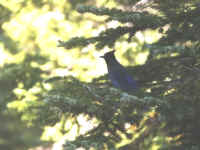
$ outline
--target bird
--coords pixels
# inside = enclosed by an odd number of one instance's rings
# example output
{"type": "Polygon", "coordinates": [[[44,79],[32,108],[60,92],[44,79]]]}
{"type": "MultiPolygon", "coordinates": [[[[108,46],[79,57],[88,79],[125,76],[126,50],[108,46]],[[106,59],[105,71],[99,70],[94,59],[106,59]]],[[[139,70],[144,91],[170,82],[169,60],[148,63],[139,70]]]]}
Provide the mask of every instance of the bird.
{"type": "Polygon", "coordinates": [[[137,88],[137,84],[136,80],[134,80],[132,76],[128,73],[127,69],[118,62],[114,54],[115,52],[115,50],[108,52],[101,56],[100,57],[104,59],[107,65],[108,75],[109,78],[111,82],[114,87],[120,89],[125,92],[130,93],[134,92],[137,88]]]}

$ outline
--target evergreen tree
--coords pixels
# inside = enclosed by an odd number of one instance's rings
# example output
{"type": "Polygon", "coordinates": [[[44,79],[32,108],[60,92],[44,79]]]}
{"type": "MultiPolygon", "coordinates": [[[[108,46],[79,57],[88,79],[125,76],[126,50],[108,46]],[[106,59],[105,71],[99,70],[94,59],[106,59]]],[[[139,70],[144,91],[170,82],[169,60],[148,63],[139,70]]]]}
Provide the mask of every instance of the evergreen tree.
{"type": "MultiPolygon", "coordinates": [[[[132,70],[133,75],[137,77],[145,86],[140,90],[144,91],[137,96],[141,98],[129,96],[119,96],[119,93],[112,92],[107,89],[109,87],[104,87],[100,90],[96,84],[96,88],[88,87],[90,94],[85,94],[95,96],[89,102],[89,97],[85,99],[76,98],[73,103],[68,104],[64,109],[68,113],[76,114],[83,113],[98,120],[98,125],[86,134],[78,137],[75,141],[66,143],[66,149],[76,147],[84,147],[88,149],[92,147],[96,149],[115,149],[117,144],[126,136],[128,142],[118,144],[118,149],[153,149],[156,144],[160,147],[154,149],[182,149],[200,149],[199,140],[200,135],[198,131],[200,124],[198,115],[199,111],[199,92],[200,84],[199,75],[200,71],[199,66],[199,53],[200,47],[199,43],[200,3],[197,1],[185,1],[181,0],[173,1],[166,0],[162,1],[157,0],[151,1],[125,1],[132,4],[128,11],[125,6],[123,10],[115,8],[110,9],[105,7],[83,6],[78,6],[78,12],[82,14],[85,13],[91,13],[98,16],[106,15],[105,23],[114,20],[122,24],[115,28],[109,28],[94,37],[75,37],[66,42],[60,41],[60,46],[69,49],[78,46],[84,47],[90,44],[94,44],[98,50],[106,46],[114,48],[115,44],[122,37],[127,34],[130,36],[122,39],[131,42],[135,40],[134,36],[138,31],[142,32],[149,29],[158,30],[162,37],[156,42],[152,44],[148,44],[144,43],[143,48],[148,48],[149,54],[148,59],[144,65],[134,67],[132,70]],[[130,127],[126,128],[127,123],[130,127]],[[147,95],[146,91],[150,91],[147,95]]],[[[56,100],[53,96],[49,101],[56,100]]],[[[65,99],[66,97],[60,98],[65,99]]]]}
{"type": "MultiPolygon", "coordinates": [[[[21,5],[15,9],[6,11],[7,20],[1,20],[2,24],[11,19],[10,15],[12,11],[21,15],[33,7],[40,11],[40,7],[46,9],[41,9],[41,13],[47,9],[54,10],[61,9],[67,19],[78,24],[78,28],[84,28],[81,22],[89,18],[85,18],[85,14],[92,14],[95,19],[92,29],[93,30],[99,26],[105,26],[115,21],[118,27],[108,27],[97,35],[77,36],[70,39],[68,37],[65,39],[63,24],[58,25],[60,21],[54,20],[48,29],[52,33],[58,35],[62,35],[58,46],[66,49],[66,54],[72,53],[72,58],[76,51],[81,58],[88,57],[88,51],[80,50],[92,45],[99,51],[106,47],[114,49],[118,52],[123,51],[125,57],[129,62],[136,58],[138,53],[148,52],[148,57],[144,64],[136,65],[128,68],[131,74],[138,80],[140,87],[138,91],[132,95],[127,94],[117,89],[113,88],[108,80],[107,75],[87,80],[88,75],[86,73],[89,68],[73,68],[68,72],[81,72],[79,76],[54,76],[53,71],[43,69],[49,60],[53,55],[57,55],[56,51],[47,52],[43,50],[52,44],[51,40],[45,43],[45,47],[40,42],[38,35],[44,32],[44,27],[40,32],[27,25],[30,29],[28,35],[22,34],[25,38],[21,38],[15,41],[11,39],[7,27],[2,28],[1,37],[3,44],[13,55],[18,53],[17,57],[22,56],[19,60],[12,63],[5,64],[1,69],[0,80],[0,85],[1,117],[10,121],[13,115],[17,120],[19,115],[24,123],[29,126],[34,126],[44,130],[43,134],[43,138],[47,137],[46,140],[62,143],[64,150],[73,150],[80,147],[87,149],[131,150],[158,149],[163,150],[167,149],[180,150],[196,150],[200,149],[198,128],[200,127],[200,121],[198,115],[200,105],[199,101],[200,93],[199,66],[200,34],[200,4],[198,0],[140,0],[122,0],[112,1],[113,5],[101,7],[96,7],[94,2],[88,0],[84,1],[84,5],[79,5],[80,1],[75,2],[70,0],[68,5],[65,1],[59,3],[53,2],[34,1],[30,2],[26,1],[21,5]],[[152,43],[142,42],[135,36],[139,33],[145,34],[146,32],[153,33],[159,32],[160,37],[157,41],[152,43]],[[125,49],[118,49],[116,45],[121,45],[125,42],[130,45],[136,42],[138,46],[134,51],[130,46],[125,49]],[[57,133],[55,137],[48,137],[48,129],[57,133]],[[75,7],[79,13],[79,15],[72,11],[75,7]],[[23,6],[27,6],[25,11],[20,12],[23,6]],[[30,51],[25,50],[20,53],[20,49],[27,49],[30,51]],[[15,112],[18,112],[17,118],[15,112]]],[[[57,67],[63,67],[57,59],[53,61],[51,70],[56,70],[57,67]]],[[[8,150],[8,143],[2,135],[7,135],[2,133],[0,137],[8,150]]],[[[1,126],[6,127],[8,122],[4,122],[1,126]]],[[[6,6],[13,2],[7,1],[6,6]]],[[[43,37],[48,39],[49,34],[43,37]]],[[[2,10],[7,7],[2,5],[2,10]]],[[[30,145],[35,142],[30,140],[30,145]]],[[[21,132],[22,127],[18,125],[21,132]]],[[[13,121],[13,125],[18,123],[13,121]]],[[[18,145],[18,149],[22,148],[18,145]]],[[[16,147],[16,144],[11,148],[16,147]]]]}

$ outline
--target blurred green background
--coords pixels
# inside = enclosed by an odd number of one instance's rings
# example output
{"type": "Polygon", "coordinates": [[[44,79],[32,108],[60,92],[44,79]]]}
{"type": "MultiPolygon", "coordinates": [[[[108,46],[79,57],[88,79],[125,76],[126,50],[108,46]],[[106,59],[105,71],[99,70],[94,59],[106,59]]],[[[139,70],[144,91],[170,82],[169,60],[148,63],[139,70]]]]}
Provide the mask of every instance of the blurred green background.
{"type": "MultiPolygon", "coordinates": [[[[105,48],[100,51],[95,50],[95,47],[91,45],[87,47],[68,50],[57,46],[59,40],[63,39],[67,40],[76,36],[84,36],[88,37],[97,35],[108,27],[115,27],[120,24],[114,21],[105,26],[102,23],[106,17],[96,17],[95,15],[87,14],[83,15],[78,13],[75,9],[78,4],[88,4],[97,6],[101,6],[105,5],[110,8],[115,7],[119,4],[114,1],[100,0],[94,1],[90,0],[19,0],[15,1],[11,0],[1,0],[0,3],[0,76],[0,108],[1,112],[0,135],[0,149],[13,150],[33,149],[42,145],[42,147],[51,147],[54,142],[60,141],[65,135],[62,131],[62,120],[54,126],[43,125],[40,119],[36,125],[33,121],[41,114],[37,109],[32,108],[33,106],[38,107],[43,104],[42,99],[43,94],[53,87],[43,81],[51,77],[58,76],[74,76],[82,81],[89,82],[94,78],[104,75],[107,71],[105,62],[98,57],[111,49],[105,48]],[[32,109],[30,110],[30,105],[32,109]]],[[[155,31],[149,31],[137,34],[138,41],[133,43],[123,42],[116,43],[116,47],[119,51],[116,52],[117,57],[123,65],[130,65],[141,64],[145,62],[147,54],[144,50],[140,51],[142,43],[146,41],[150,43],[159,38],[155,31]],[[129,59],[125,56],[129,56],[129,59]],[[132,55],[127,55],[129,53],[132,55]]],[[[74,138],[73,132],[70,138],[74,138]]]]}

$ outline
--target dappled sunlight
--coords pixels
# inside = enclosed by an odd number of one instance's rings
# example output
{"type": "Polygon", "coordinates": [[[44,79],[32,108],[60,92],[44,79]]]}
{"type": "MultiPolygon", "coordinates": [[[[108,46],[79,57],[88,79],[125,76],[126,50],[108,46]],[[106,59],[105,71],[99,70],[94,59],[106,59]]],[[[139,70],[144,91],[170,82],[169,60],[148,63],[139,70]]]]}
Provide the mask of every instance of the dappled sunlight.
{"type": "Polygon", "coordinates": [[[141,32],[137,32],[135,35],[135,37],[140,41],[138,42],[144,43],[145,41],[145,37],[143,33],[141,32]]]}
{"type": "Polygon", "coordinates": [[[48,140],[58,141],[58,143],[63,143],[61,142],[67,140],[74,141],[77,136],[82,135],[89,131],[98,125],[97,121],[94,117],[93,119],[87,117],[86,115],[82,114],[75,118],[68,118],[68,120],[62,121],[53,126],[47,126],[45,127],[43,135],[41,137],[42,140],[45,140],[50,141],[48,140]]]}
{"type": "MultiPolygon", "coordinates": [[[[164,148],[172,148],[169,146],[193,142],[198,145],[195,138],[200,123],[197,118],[199,113],[199,42],[199,34],[195,35],[193,31],[199,32],[197,24],[198,12],[194,17],[190,17],[195,9],[199,10],[195,4],[190,10],[189,4],[186,10],[186,0],[180,6],[181,0],[169,2],[170,10],[174,13],[167,13],[168,1],[152,1],[153,5],[148,5],[138,10],[139,6],[133,7],[136,1],[124,0],[98,0],[94,1],[88,0],[58,0],[22,0],[18,1],[2,0],[0,4],[0,27],[0,112],[1,123],[0,128],[0,149],[2,149],[1,144],[8,149],[24,150],[41,148],[46,144],[52,145],[52,150],[106,150],[113,149],[158,150],[164,148]],[[108,70],[105,60],[100,57],[114,49],[116,58],[137,81],[136,90],[130,93],[115,88],[109,80],[108,70]],[[184,18],[182,23],[180,17],[184,18]],[[179,10],[179,6],[184,8],[179,10]],[[191,10],[191,14],[187,15],[191,10]]],[[[119,68],[112,64],[114,75],[118,75],[119,80],[130,82],[126,75],[122,76],[119,68]]],[[[196,4],[192,1],[187,3],[196,4]]]]}
{"type": "Polygon", "coordinates": [[[48,140],[46,141],[50,140],[53,141],[51,140],[55,141],[59,140],[58,141],[62,138],[63,135],[60,131],[60,124],[58,124],[52,127],[48,126],[44,128],[44,133],[46,133],[42,135],[41,138],[43,140],[48,140]]]}
{"type": "Polygon", "coordinates": [[[143,49],[145,48],[144,44],[148,43],[149,44],[154,42],[158,40],[161,36],[158,32],[153,31],[149,30],[148,30],[144,32],[137,32],[134,39],[131,40],[133,41],[129,43],[126,41],[121,42],[116,42],[116,55],[119,59],[119,60],[123,65],[127,66],[131,66],[135,65],[144,64],[146,61],[149,54],[148,49],[143,49]],[[126,53],[127,53],[127,49],[129,53],[127,54],[129,58],[123,56],[125,52],[126,53]],[[118,50],[119,49],[121,50],[118,50]]]}
{"type": "MultiPolygon", "coordinates": [[[[59,83],[45,83],[45,80],[55,77],[67,77],[72,76],[85,83],[89,83],[94,79],[107,74],[107,67],[104,60],[100,56],[113,49],[106,47],[101,49],[101,51],[97,51],[94,45],[89,45],[83,48],[76,48],[69,50],[59,47],[58,47],[58,40],[63,39],[67,40],[72,37],[79,36],[87,36],[85,37],[97,36],[108,28],[115,28],[121,25],[116,21],[111,21],[107,23],[107,26],[100,24],[106,18],[104,17],[95,18],[97,16],[89,14],[84,15],[88,20],[79,23],[68,20],[63,12],[59,10],[53,10],[49,11],[47,7],[44,9],[35,8],[29,3],[29,7],[8,22],[3,25],[3,27],[12,40],[17,42],[19,48],[18,53],[9,56],[10,61],[6,61],[9,63],[24,64],[19,66],[19,70],[28,69],[22,73],[25,77],[17,81],[17,87],[13,88],[13,92],[15,95],[15,99],[11,102],[7,104],[7,108],[11,110],[16,110],[17,112],[22,114],[21,119],[29,127],[34,126],[37,121],[42,124],[43,122],[53,122],[55,125],[47,125],[43,126],[44,130],[41,136],[41,141],[52,141],[56,144],[52,148],[57,150],[67,141],[73,141],[79,136],[84,134],[90,131],[99,125],[99,121],[97,118],[81,114],[76,117],[78,118],[68,117],[64,122],[61,118],[57,119],[61,112],[57,106],[49,106],[43,99],[47,91],[55,90],[56,91],[60,84],[64,84],[64,80],[59,83]],[[35,78],[37,73],[36,83],[28,82],[28,79],[35,78]],[[33,69],[42,71],[39,73],[29,72],[29,70],[33,69]],[[99,23],[94,23],[91,19],[97,19],[99,23]],[[44,115],[44,112],[50,115],[50,121],[48,117],[44,115]],[[24,83],[25,78],[27,82],[24,83]]],[[[148,54],[145,52],[138,52],[142,47],[138,44],[143,44],[145,39],[145,34],[141,32],[138,37],[138,41],[134,41],[130,43],[123,41],[116,42],[116,55],[118,60],[125,66],[131,66],[144,63],[148,54]],[[127,59],[123,56],[125,52],[131,48],[130,57],[132,59],[127,59]]],[[[80,91],[74,87],[65,87],[61,89],[66,93],[71,90],[70,96],[79,94],[79,92],[86,92],[88,90],[80,91]]],[[[121,131],[116,132],[122,137],[121,143],[117,145],[124,145],[125,143],[129,143],[134,139],[128,140],[127,137],[121,131]]],[[[132,134],[134,124],[126,124],[126,130],[132,134]]],[[[0,59],[4,63],[7,58],[5,58],[6,54],[4,51],[0,51],[2,59],[0,59]]],[[[70,15],[77,17],[80,17],[73,10],[70,15]]],[[[112,134],[109,132],[105,132],[104,135],[108,137],[112,134]]],[[[114,7],[115,5],[114,1],[108,3],[112,4],[108,7],[114,7]]],[[[148,37],[146,41],[150,41],[148,37]]],[[[100,3],[105,3],[101,1],[100,3]]]]}
{"type": "Polygon", "coordinates": [[[81,127],[79,132],[81,132],[78,134],[82,134],[82,135],[86,133],[98,125],[98,123],[96,122],[98,122],[96,118],[94,118],[92,119],[87,116],[83,114],[82,114],[78,116],[77,119],[78,122],[81,127]]]}
{"type": "Polygon", "coordinates": [[[135,59],[137,60],[135,60],[137,64],[145,64],[146,61],[148,56],[148,52],[143,52],[139,53],[135,59]]]}

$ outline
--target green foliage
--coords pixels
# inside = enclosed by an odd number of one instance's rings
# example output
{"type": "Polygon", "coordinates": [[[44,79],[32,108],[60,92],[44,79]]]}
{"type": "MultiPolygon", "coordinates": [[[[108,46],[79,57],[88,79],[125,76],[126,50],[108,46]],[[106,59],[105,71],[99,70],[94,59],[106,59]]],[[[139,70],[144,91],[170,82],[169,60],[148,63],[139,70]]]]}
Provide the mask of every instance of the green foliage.
{"type": "MultiPolygon", "coordinates": [[[[161,145],[159,149],[191,149],[195,144],[195,147],[199,147],[196,137],[198,137],[196,130],[200,125],[197,118],[199,105],[198,106],[199,88],[199,39],[198,35],[199,31],[196,27],[199,26],[198,17],[199,19],[199,4],[194,1],[172,1],[155,1],[151,8],[158,11],[152,15],[150,10],[146,10],[141,12],[124,11],[113,8],[112,10],[104,7],[100,8],[92,6],[79,6],[77,10],[81,13],[85,13],[88,12],[99,16],[106,15],[109,17],[106,21],[116,20],[122,23],[129,23],[133,26],[127,27],[131,30],[126,30],[126,32],[120,32],[122,28],[128,28],[125,26],[112,29],[108,29],[104,32],[100,33],[96,38],[100,38],[102,43],[100,47],[96,46],[96,47],[101,49],[105,46],[114,47],[114,43],[124,34],[128,33],[132,37],[138,31],[143,31],[149,29],[158,29],[163,34],[159,41],[153,44],[145,44],[149,50],[148,63],[142,66],[137,66],[138,70],[133,73],[136,76],[147,86],[142,89],[144,90],[148,90],[150,95],[161,98],[167,105],[161,105],[157,102],[154,103],[155,113],[159,116],[153,117],[159,125],[152,128],[147,126],[148,130],[148,136],[144,137],[140,135],[143,140],[148,139],[149,135],[151,138],[156,137],[155,131],[161,137],[172,138],[169,143],[165,142],[161,145]],[[106,34],[107,39],[101,39],[102,33],[109,33],[110,30],[116,30],[110,34],[106,34]],[[113,44],[107,44],[108,39],[113,44]],[[182,144],[177,144],[179,142],[182,144]]],[[[143,107],[134,105],[134,107],[130,104],[126,104],[127,108],[125,109],[131,112],[124,112],[122,107],[119,108],[123,114],[135,121],[138,126],[138,131],[142,130],[141,119],[146,117],[141,111],[147,110],[143,107]],[[135,116],[128,116],[137,109],[135,116]]],[[[88,143],[96,143],[92,140],[96,138],[87,139],[88,137],[94,136],[95,132],[90,133],[82,137],[84,142],[87,138],[86,145],[80,143],[82,140],[78,138],[73,144],[76,148],[77,145],[89,149],[88,143]]],[[[106,120],[111,121],[108,126],[117,122],[117,125],[123,127],[124,123],[130,122],[122,117],[117,116],[118,120],[116,122],[113,115],[110,119],[104,118],[104,126],[107,122],[106,120]]],[[[145,141],[137,143],[137,140],[133,140],[129,145],[124,146],[125,149],[145,149],[145,141]],[[138,147],[134,146],[138,143],[138,147]]],[[[119,129],[107,129],[109,133],[109,138],[106,140],[108,145],[110,140],[115,143],[119,142],[116,134],[119,129]]],[[[97,149],[103,149],[93,145],[89,146],[97,149]]],[[[73,43],[73,39],[70,39],[67,44],[73,43]]],[[[111,115],[110,111],[103,110],[107,114],[111,115]]],[[[126,98],[122,101],[125,103],[128,98],[126,98]]],[[[113,95],[111,99],[117,100],[113,95]]],[[[102,135],[98,135],[100,141],[102,135]]],[[[122,104],[118,102],[119,106],[123,106],[122,104]]],[[[127,131],[123,131],[121,130],[125,135],[127,131]]],[[[137,134],[136,130],[133,135],[133,136],[137,134]]],[[[152,108],[149,103],[148,108],[152,108]]],[[[102,128],[101,133],[105,133],[102,128]]],[[[148,95],[147,99],[151,99],[148,95]]],[[[143,96],[142,100],[146,100],[143,96]]],[[[104,139],[99,143],[103,143],[104,139]]],[[[86,42],[89,39],[85,39],[86,42]]],[[[147,112],[151,112],[149,109],[147,112]]],[[[153,144],[153,141],[149,143],[153,144]]]]}
{"type": "MultiPolygon", "coordinates": [[[[76,141],[72,142],[68,141],[65,145],[65,149],[75,149],[79,147],[84,147],[88,149],[93,146],[96,149],[103,149],[107,147],[109,149],[113,149],[115,146],[115,142],[121,142],[121,134],[124,134],[131,139],[133,135],[127,132],[124,128],[124,122],[132,124],[132,123],[140,125],[141,117],[148,117],[148,112],[154,111],[158,109],[164,108],[168,109],[170,107],[166,103],[161,100],[151,97],[137,98],[139,97],[129,95],[118,90],[110,88],[108,85],[102,85],[102,88],[97,88],[97,86],[79,82],[79,81],[73,78],[68,77],[62,82],[57,81],[56,87],[51,90],[44,100],[50,108],[55,107],[59,111],[67,118],[70,116],[74,116],[77,120],[76,122],[80,128],[82,127],[80,122],[77,119],[79,115],[83,114],[91,118],[96,118],[98,126],[93,129],[89,131],[84,135],[79,136],[76,141]],[[85,95],[84,98],[80,96],[85,95]],[[102,145],[108,145],[105,147],[102,145]],[[105,134],[107,131],[108,135],[105,134]]],[[[76,129],[80,132],[81,129],[76,129]]]]}
{"type": "Polygon", "coordinates": [[[10,0],[0,2],[1,21],[0,38],[0,102],[1,120],[0,149],[26,149],[42,145],[47,141],[52,144],[64,144],[56,149],[73,150],[81,147],[87,149],[131,150],[136,149],[163,150],[170,149],[177,150],[200,149],[198,128],[200,127],[199,114],[200,107],[199,98],[200,80],[199,76],[200,48],[199,28],[200,24],[200,6],[198,0],[166,0],[132,1],[128,0],[106,1],[99,0],[93,1],[88,0],[82,1],[44,1],[40,0],[15,2],[10,0]],[[97,57],[105,52],[108,48],[115,49],[118,60],[123,64],[130,65],[129,72],[138,80],[139,88],[137,92],[128,94],[112,87],[105,74],[106,66],[97,57]],[[137,59],[142,61],[143,63],[138,63],[137,59]]]}
{"type": "Polygon", "coordinates": [[[142,28],[144,25],[146,29],[147,27],[148,29],[148,25],[152,29],[157,28],[157,27],[162,25],[163,24],[162,21],[164,22],[164,20],[162,20],[162,18],[156,15],[151,14],[147,12],[140,12],[122,11],[123,10],[113,8],[113,9],[104,8],[104,7],[99,8],[92,6],[84,6],[80,5],[82,6],[77,7],[77,11],[80,13],[84,13],[88,12],[93,14],[101,16],[104,15],[110,16],[109,17],[106,21],[116,20],[122,23],[130,22],[134,23],[135,26],[138,26],[138,28],[142,28]],[[149,24],[145,24],[145,22],[149,22],[149,24]]]}
{"type": "Polygon", "coordinates": [[[134,31],[133,28],[127,27],[120,27],[113,29],[114,28],[109,29],[104,32],[103,32],[97,37],[87,38],[81,37],[77,37],[73,38],[66,42],[60,41],[59,42],[59,46],[64,47],[67,49],[70,49],[78,46],[79,48],[80,46],[82,47],[86,46],[90,44],[97,43],[96,45],[96,49],[101,49],[107,46],[111,48],[113,47],[116,40],[120,37],[127,33],[131,32],[130,35],[134,31]]]}

